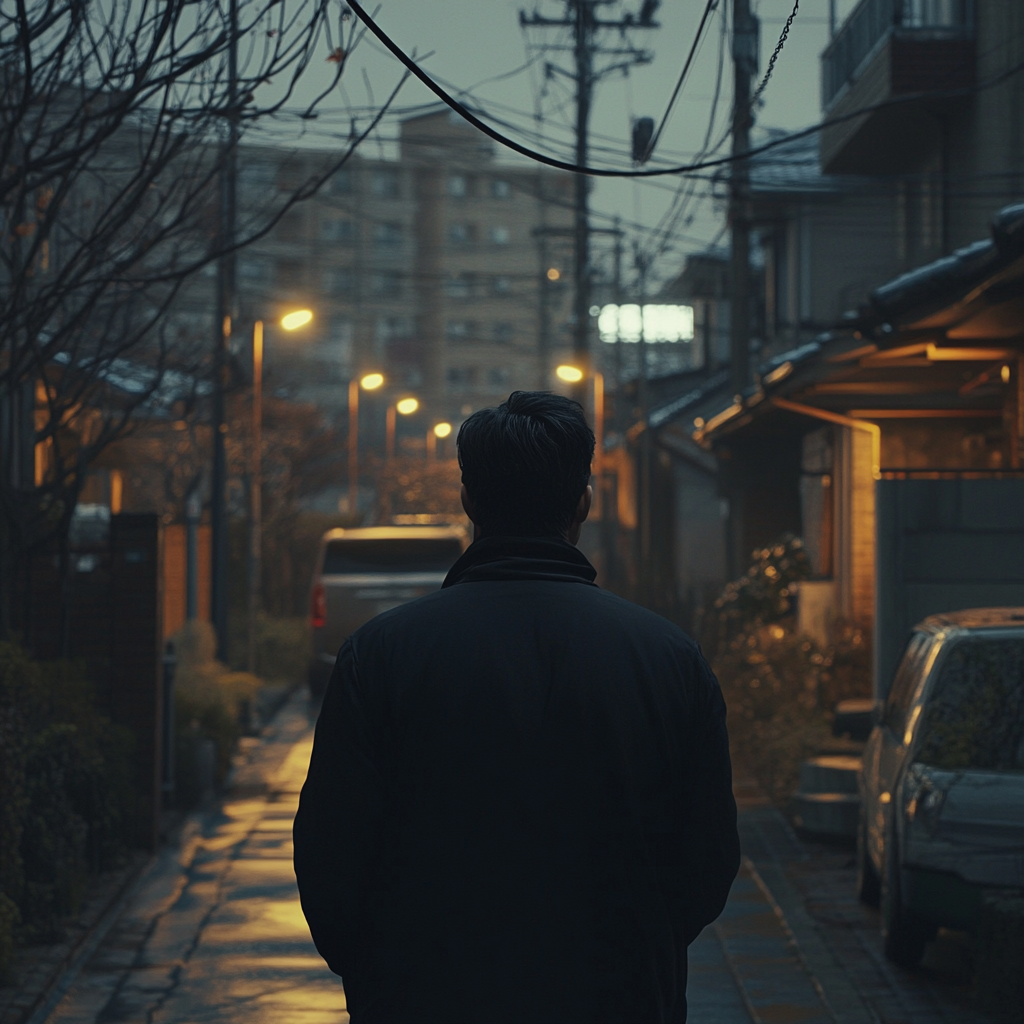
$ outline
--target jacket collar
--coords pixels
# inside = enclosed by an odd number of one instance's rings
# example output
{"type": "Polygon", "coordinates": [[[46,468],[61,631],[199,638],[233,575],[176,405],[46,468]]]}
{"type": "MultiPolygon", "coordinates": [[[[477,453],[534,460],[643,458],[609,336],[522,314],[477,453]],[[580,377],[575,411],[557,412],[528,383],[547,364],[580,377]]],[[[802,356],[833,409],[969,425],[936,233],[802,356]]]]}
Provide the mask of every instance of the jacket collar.
{"type": "Polygon", "coordinates": [[[572,545],[558,538],[514,537],[495,536],[482,538],[472,543],[448,572],[442,588],[462,583],[485,581],[541,580],[577,583],[594,586],[596,571],[587,558],[572,545]]]}

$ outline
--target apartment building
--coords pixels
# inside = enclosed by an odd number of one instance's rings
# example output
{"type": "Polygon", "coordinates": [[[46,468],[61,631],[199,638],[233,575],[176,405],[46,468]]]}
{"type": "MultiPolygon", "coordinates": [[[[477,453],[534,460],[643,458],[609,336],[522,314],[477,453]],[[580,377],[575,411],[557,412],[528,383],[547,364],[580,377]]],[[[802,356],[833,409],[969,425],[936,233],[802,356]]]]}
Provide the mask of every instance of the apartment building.
{"type": "MultiPolygon", "coordinates": [[[[497,163],[492,142],[460,118],[436,109],[401,123],[398,160],[374,159],[358,151],[311,200],[289,209],[270,233],[244,250],[239,259],[238,275],[242,321],[262,316],[269,322],[286,307],[306,306],[316,313],[312,325],[292,334],[267,328],[268,385],[340,417],[346,407],[348,380],[371,370],[385,374],[387,391],[419,397],[423,417],[458,421],[474,409],[498,402],[516,388],[551,387],[553,366],[571,347],[570,304],[572,195],[571,176],[548,169],[497,163]]],[[[329,165],[336,154],[310,150],[286,153],[268,148],[247,148],[240,154],[239,207],[259,210],[275,192],[283,194],[329,165]]]]}

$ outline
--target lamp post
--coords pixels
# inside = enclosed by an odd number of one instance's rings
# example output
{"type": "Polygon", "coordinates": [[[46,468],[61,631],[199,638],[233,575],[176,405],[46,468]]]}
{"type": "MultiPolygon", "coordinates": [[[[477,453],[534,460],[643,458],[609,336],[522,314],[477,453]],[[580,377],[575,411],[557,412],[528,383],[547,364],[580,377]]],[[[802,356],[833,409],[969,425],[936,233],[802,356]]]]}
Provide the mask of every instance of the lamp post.
{"type": "MultiPolygon", "coordinates": [[[[249,551],[247,665],[249,672],[256,672],[256,629],[260,598],[262,533],[262,395],[264,323],[258,318],[254,323],[252,342],[253,374],[252,401],[252,440],[250,474],[250,546],[249,551]]],[[[285,330],[293,331],[313,321],[313,313],[306,308],[286,313],[279,322],[285,330]]]]}
{"type": "Polygon", "coordinates": [[[406,397],[389,406],[386,415],[386,459],[390,462],[393,458],[395,453],[396,429],[396,414],[411,415],[419,409],[419,401],[413,397],[406,397]]]}
{"type": "Polygon", "coordinates": [[[452,427],[450,423],[446,422],[438,422],[432,429],[428,430],[426,437],[427,461],[436,461],[437,453],[437,441],[449,436],[452,431],[452,427]]]}
{"type": "Polygon", "coordinates": [[[358,441],[359,419],[359,393],[360,387],[371,392],[384,385],[384,375],[375,372],[366,374],[360,379],[352,378],[349,383],[349,395],[348,477],[349,487],[349,511],[354,515],[358,509],[358,441]]]}
{"type": "MultiPolygon", "coordinates": [[[[600,513],[601,476],[603,469],[604,399],[604,375],[594,370],[591,374],[593,385],[593,410],[595,441],[595,450],[592,471],[599,485],[596,489],[594,502],[596,516],[600,513]]],[[[578,366],[570,364],[562,364],[555,369],[556,376],[565,383],[579,384],[586,375],[583,369],[578,366]]]]}

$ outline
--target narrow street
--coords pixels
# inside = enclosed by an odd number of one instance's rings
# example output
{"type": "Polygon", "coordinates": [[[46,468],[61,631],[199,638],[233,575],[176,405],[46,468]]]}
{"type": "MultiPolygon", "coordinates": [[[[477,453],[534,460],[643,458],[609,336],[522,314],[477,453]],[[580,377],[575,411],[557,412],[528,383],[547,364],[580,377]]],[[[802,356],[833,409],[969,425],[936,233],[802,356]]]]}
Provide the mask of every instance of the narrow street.
{"type": "MultiPolygon", "coordinates": [[[[46,1024],[168,1024],[293,1022],[347,1022],[342,982],[328,972],[311,943],[298,902],[291,862],[291,823],[311,749],[312,727],[304,697],[297,696],[282,710],[260,740],[247,747],[248,762],[236,768],[232,793],[219,809],[194,819],[179,850],[167,850],[149,873],[130,906],[50,1016],[46,1024]]],[[[744,861],[723,916],[691,946],[688,997],[692,1024],[987,1024],[987,1019],[971,1010],[963,944],[946,934],[930,947],[923,970],[912,975],[888,964],[882,956],[876,914],[855,901],[853,857],[849,850],[801,842],[751,782],[737,781],[744,861]]]]}

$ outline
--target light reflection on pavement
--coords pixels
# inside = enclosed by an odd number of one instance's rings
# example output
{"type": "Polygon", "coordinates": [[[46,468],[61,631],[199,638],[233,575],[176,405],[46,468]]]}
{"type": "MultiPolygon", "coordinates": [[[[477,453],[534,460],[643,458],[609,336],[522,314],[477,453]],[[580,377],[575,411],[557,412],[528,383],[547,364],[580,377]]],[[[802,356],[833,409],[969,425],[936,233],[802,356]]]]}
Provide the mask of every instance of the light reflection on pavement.
{"type": "Polygon", "coordinates": [[[254,776],[263,776],[270,794],[229,800],[214,814],[201,821],[180,851],[166,851],[123,917],[49,1018],[46,1024],[109,1024],[146,1021],[155,1024],[198,1024],[204,1022],[259,1024],[348,1024],[341,980],[331,974],[313,946],[299,904],[292,865],[291,826],[313,741],[303,700],[295,699],[281,712],[246,770],[250,789],[254,776]]]}

